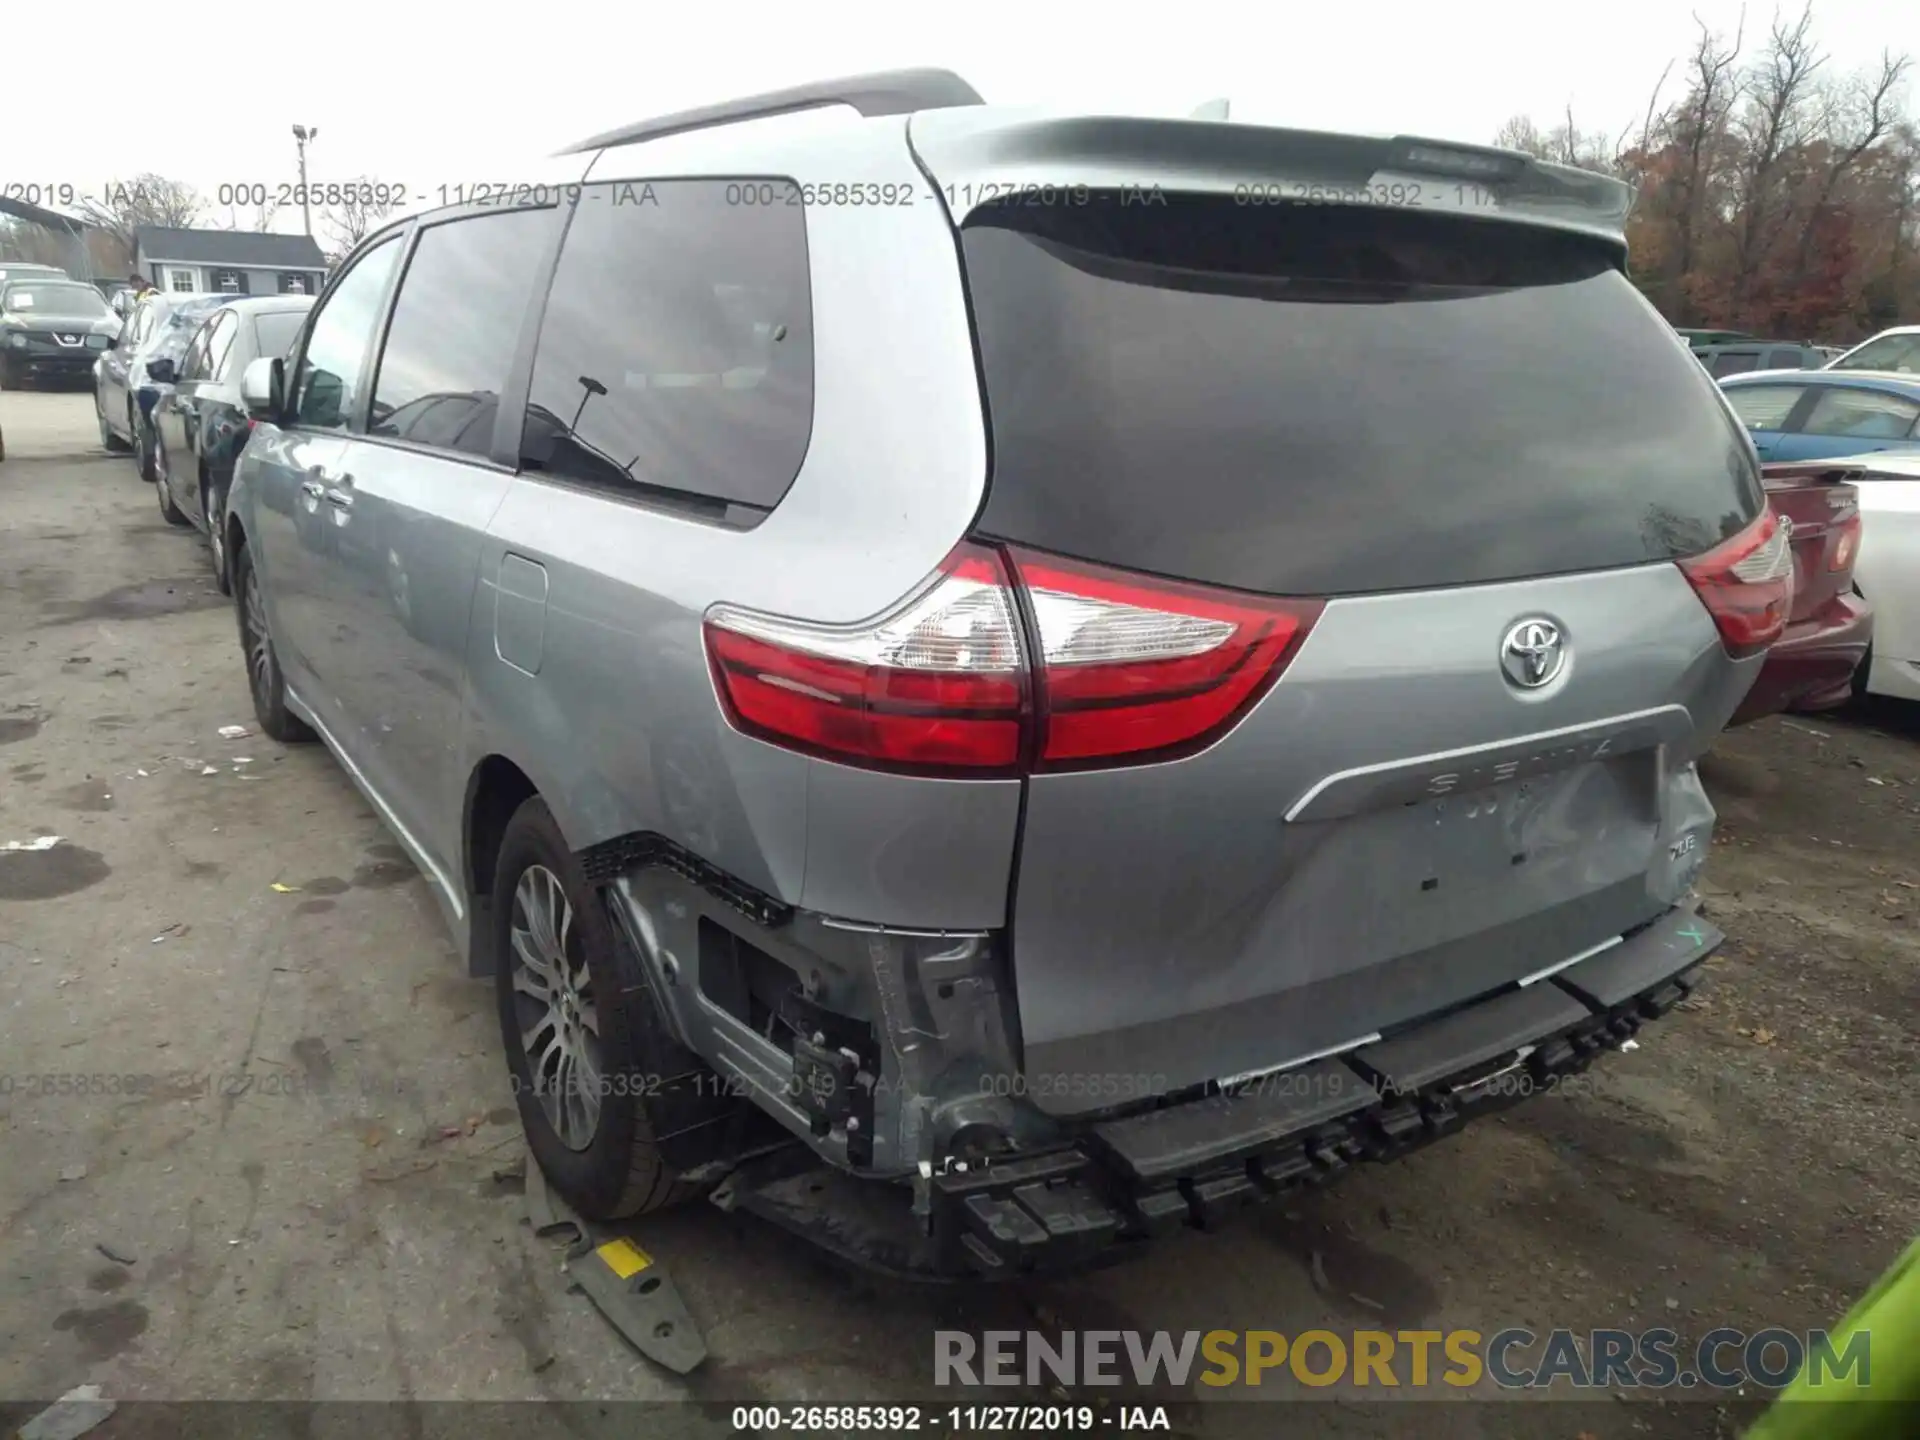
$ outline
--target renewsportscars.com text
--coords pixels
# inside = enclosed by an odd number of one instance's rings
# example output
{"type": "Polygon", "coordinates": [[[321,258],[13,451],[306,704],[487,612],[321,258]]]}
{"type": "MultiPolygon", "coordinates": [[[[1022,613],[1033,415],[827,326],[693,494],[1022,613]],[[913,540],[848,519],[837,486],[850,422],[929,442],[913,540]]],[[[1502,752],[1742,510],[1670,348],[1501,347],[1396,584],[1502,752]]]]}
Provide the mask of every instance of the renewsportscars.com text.
{"type": "Polygon", "coordinates": [[[1805,1368],[1809,1385],[1865,1389],[1871,1383],[1871,1335],[1855,1331],[1839,1351],[1825,1330],[1798,1333],[1777,1327],[1748,1332],[1727,1327],[1711,1330],[1690,1346],[1672,1329],[1557,1329],[1541,1334],[1517,1326],[1485,1335],[1477,1330],[1233,1331],[1067,1331],[1052,1335],[1036,1331],[934,1332],[935,1385],[1187,1385],[1191,1379],[1213,1387],[1293,1382],[1312,1387],[1343,1385],[1359,1389],[1447,1387],[1465,1390],[1487,1381],[1503,1389],[1537,1389],[1560,1383],[1576,1388],[1736,1389],[1747,1384],[1782,1387],[1805,1368]]]}

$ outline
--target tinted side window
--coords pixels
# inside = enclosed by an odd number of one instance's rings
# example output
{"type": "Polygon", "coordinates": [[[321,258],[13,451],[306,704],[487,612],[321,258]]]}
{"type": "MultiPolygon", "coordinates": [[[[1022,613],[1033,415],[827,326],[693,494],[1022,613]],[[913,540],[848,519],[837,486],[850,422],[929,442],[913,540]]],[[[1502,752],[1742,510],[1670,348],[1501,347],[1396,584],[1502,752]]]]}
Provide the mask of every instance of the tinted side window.
{"type": "Polygon", "coordinates": [[[1766,368],[1781,369],[1795,369],[1804,368],[1803,352],[1801,347],[1791,347],[1775,348],[1769,354],[1766,368]]]}
{"type": "Polygon", "coordinates": [[[338,428],[346,426],[362,383],[367,344],[375,326],[389,276],[399,256],[398,236],[384,240],[361,257],[323,304],[311,330],[301,362],[295,393],[293,423],[314,428],[338,428]]]}
{"type": "Polygon", "coordinates": [[[1758,369],[1759,351],[1746,351],[1724,351],[1715,356],[1710,368],[1713,375],[1720,376],[1758,369]]]}
{"type": "Polygon", "coordinates": [[[507,211],[448,222],[424,229],[401,282],[376,379],[368,434],[483,455],[491,448],[492,423],[466,423],[496,412],[541,256],[559,216],[551,208],[507,211]]]}
{"type": "Polygon", "coordinates": [[[739,185],[714,179],[602,183],[585,187],[569,229],[545,310],[522,440],[523,468],[628,493],[674,492],[761,508],[776,506],[793,480],[808,447],[814,406],[810,284],[803,208],[789,181],[770,182],[771,205],[729,205],[726,196],[739,185]]]}
{"type": "Polygon", "coordinates": [[[1755,385],[1730,388],[1726,392],[1727,398],[1736,415],[1749,430],[1777,431],[1783,428],[1789,415],[1804,392],[1804,387],[1784,385],[1778,386],[1755,385]]]}
{"type": "Polygon", "coordinates": [[[1802,430],[1809,434],[1867,439],[1901,439],[1907,436],[1920,416],[1920,404],[1883,392],[1835,387],[1823,391],[1809,413],[1802,430]]]}

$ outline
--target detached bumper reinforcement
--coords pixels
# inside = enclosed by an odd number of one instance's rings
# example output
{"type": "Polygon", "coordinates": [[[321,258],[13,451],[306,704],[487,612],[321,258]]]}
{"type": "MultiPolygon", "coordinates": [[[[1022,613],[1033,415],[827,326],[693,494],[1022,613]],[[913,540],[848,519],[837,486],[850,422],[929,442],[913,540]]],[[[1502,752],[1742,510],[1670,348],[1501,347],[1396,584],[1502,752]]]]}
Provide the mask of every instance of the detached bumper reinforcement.
{"type": "Polygon", "coordinates": [[[1189,1226],[1210,1227],[1246,1205],[1290,1188],[1329,1181],[1359,1161],[1392,1159],[1461,1128],[1469,1119],[1519,1102],[1588,1067],[1603,1051],[1618,1048],[1693,990],[1701,963],[1723,942],[1722,933],[1690,912],[1674,911],[1609,949],[1527,988],[1508,990],[1344,1055],[1245,1083],[1234,1090],[1096,1124],[1071,1148],[932,1177],[930,1250],[937,1270],[990,1277],[1081,1266],[1132,1241],[1189,1226]]]}

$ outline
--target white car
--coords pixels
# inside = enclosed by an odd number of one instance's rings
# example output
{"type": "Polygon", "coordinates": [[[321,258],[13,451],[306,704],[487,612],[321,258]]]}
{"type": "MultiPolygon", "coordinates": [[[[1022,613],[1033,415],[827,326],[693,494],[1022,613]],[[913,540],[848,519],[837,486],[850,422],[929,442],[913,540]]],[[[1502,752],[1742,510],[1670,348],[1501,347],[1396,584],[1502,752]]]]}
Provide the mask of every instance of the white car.
{"type": "Polygon", "coordinates": [[[1830,370],[1874,370],[1900,374],[1920,373],[1920,326],[1900,326],[1883,331],[1830,361],[1824,368],[1830,370]]]}
{"type": "Polygon", "coordinates": [[[1881,452],[1831,462],[1864,467],[1864,474],[1854,477],[1863,520],[1859,550],[1854,569],[1855,583],[1874,610],[1874,640],[1868,657],[1855,682],[1870,693],[1920,702],[1920,453],[1881,452]]]}

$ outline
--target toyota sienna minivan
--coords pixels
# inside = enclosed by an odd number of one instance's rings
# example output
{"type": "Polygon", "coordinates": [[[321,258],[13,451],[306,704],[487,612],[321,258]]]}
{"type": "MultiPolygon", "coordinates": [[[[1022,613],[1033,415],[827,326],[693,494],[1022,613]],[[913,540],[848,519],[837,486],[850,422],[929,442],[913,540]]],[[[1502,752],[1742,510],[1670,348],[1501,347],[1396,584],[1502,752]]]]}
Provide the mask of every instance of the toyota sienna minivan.
{"type": "Polygon", "coordinates": [[[1706,373],[1626,278],[1623,184],[1500,149],[1205,121],[996,109],[947,71],[913,71],[810,86],[631,125],[557,156],[543,181],[402,220],[366,237],[338,272],[287,359],[250,365],[242,389],[254,422],[224,520],[252,698],[272,736],[323,740],[418,862],[474,975],[494,978],[507,1065],[534,1157],[556,1190],[588,1218],[618,1217],[705,1193],[889,1269],[996,1277],[1084,1262],[1426,1142],[1619,1048],[1686,994],[1720,939],[1692,898],[1715,818],[1694,765],[1739,704],[1789,611],[1792,568],[1747,440],[1706,373]]]}

